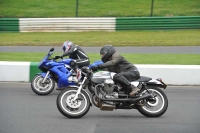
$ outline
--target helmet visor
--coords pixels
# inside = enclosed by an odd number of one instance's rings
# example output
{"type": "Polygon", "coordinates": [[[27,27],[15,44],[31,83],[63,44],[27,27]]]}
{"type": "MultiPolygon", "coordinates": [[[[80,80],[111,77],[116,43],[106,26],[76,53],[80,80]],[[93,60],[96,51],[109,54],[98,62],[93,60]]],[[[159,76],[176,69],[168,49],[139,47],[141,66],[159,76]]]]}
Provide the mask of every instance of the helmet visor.
{"type": "Polygon", "coordinates": [[[106,55],[104,54],[100,54],[101,59],[106,55]]]}
{"type": "Polygon", "coordinates": [[[66,52],[70,49],[70,45],[69,44],[65,42],[63,45],[63,51],[66,52]]]}

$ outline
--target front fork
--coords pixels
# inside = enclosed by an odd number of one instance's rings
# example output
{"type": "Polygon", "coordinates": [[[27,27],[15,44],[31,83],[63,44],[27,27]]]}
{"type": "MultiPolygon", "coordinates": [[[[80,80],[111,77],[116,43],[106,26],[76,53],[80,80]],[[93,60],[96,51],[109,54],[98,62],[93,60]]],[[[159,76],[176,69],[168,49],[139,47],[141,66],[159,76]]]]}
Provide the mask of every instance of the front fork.
{"type": "Polygon", "coordinates": [[[88,78],[86,77],[85,76],[82,82],[81,82],[79,87],[78,88],[77,92],[73,100],[75,101],[78,97],[78,95],[79,95],[84,84],[86,79],[88,78]]]}
{"type": "Polygon", "coordinates": [[[43,84],[45,82],[47,77],[48,77],[50,72],[48,70],[47,73],[44,78],[42,82],[43,84]]]}

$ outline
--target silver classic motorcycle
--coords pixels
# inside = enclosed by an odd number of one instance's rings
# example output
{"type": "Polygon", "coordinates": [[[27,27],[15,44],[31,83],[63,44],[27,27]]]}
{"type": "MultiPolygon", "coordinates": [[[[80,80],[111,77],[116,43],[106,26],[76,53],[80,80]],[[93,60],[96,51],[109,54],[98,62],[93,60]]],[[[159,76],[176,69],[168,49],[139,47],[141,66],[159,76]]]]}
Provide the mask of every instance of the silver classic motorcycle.
{"type": "Polygon", "coordinates": [[[134,97],[130,97],[124,88],[120,84],[113,82],[113,77],[116,73],[111,72],[107,71],[99,71],[94,73],[88,68],[83,67],[82,70],[82,76],[83,80],[81,80],[77,86],[72,85],[61,91],[57,98],[57,107],[61,114],[69,118],[78,118],[82,117],[86,115],[93,103],[99,110],[112,111],[115,109],[136,109],[142,114],[147,117],[158,117],[164,114],[168,107],[168,100],[166,95],[161,88],[165,89],[168,86],[160,79],[154,79],[147,77],[141,76],[140,79],[130,82],[135,86],[137,86],[140,90],[134,97]],[[91,98],[86,89],[88,88],[92,94],[91,98]]]}

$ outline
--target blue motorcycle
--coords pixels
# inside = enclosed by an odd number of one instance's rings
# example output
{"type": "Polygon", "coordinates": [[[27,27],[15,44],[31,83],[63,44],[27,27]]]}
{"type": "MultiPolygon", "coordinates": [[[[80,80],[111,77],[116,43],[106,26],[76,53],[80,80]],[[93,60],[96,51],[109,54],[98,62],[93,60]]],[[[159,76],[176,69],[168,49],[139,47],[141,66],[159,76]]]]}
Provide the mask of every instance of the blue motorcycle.
{"type": "MultiPolygon", "coordinates": [[[[82,80],[81,78],[82,76],[81,71],[79,68],[76,72],[71,66],[72,61],[73,63],[73,59],[64,59],[57,61],[56,60],[60,58],[60,56],[56,56],[53,58],[50,56],[53,54],[54,48],[51,48],[47,55],[42,59],[38,66],[38,67],[42,72],[35,75],[31,82],[31,87],[33,91],[34,92],[39,95],[47,95],[51,93],[54,89],[55,87],[55,83],[57,83],[58,88],[62,90],[62,88],[73,85],[77,85],[80,80],[82,80]]],[[[92,64],[88,67],[103,63],[101,61],[97,61],[92,64]]]]}

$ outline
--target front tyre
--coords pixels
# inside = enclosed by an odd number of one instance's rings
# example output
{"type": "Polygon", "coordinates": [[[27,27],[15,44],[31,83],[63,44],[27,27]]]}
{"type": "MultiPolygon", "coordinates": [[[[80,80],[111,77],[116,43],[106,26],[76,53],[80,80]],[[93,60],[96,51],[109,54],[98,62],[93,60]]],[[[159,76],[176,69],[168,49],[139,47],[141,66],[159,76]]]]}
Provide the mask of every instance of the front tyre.
{"type": "Polygon", "coordinates": [[[72,118],[79,118],[84,116],[85,115],[86,115],[90,108],[90,101],[89,97],[85,91],[81,90],[80,94],[79,94],[77,99],[72,99],[74,98],[76,94],[78,89],[76,88],[67,88],[63,90],[62,90],[60,94],[58,95],[57,100],[57,107],[61,114],[65,116],[65,117],[72,118]]]}
{"type": "Polygon", "coordinates": [[[55,81],[51,78],[47,78],[45,82],[43,83],[42,84],[43,79],[44,79],[42,75],[37,74],[32,80],[31,83],[31,87],[33,91],[34,92],[39,95],[46,95],[50,94],[53,90],[55,86],[55,81]]]}
{"type": "MultiPolygon", "coordinates": [[[[166,95],[161,89],[157,88],[152,88],[148,90],[154,95],[155,96],[157,96],[154,99],[150,98],[152,99],[147,99],[140,101],[141,106],[138,106],[138,111],[142,114],[147,117],[158,117],[164,114],[166,111],[168,107],[168,100],[166,95]]],[[[145,89],[141,94],[141,95],[145,95],[147,92],[145,89]]]]}

